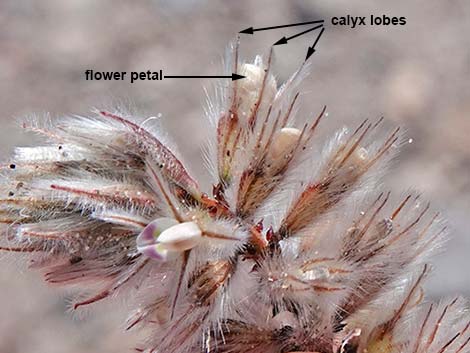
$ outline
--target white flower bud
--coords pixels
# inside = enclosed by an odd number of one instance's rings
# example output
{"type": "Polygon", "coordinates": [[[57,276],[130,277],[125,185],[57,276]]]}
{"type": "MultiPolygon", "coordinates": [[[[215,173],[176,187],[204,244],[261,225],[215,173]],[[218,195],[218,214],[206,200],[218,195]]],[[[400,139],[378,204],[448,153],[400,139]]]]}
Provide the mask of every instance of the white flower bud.
{"type": "Polygon", "coordinates": [[[169,218],[158,218],[147,225],[144,229],[139,235],[136,240],[137,246],[137,250],[141,253],[150,258],[160,261],[166,261],[168,254],[168,249],[163,245],[159,243],[159,238],[162,233],[165,230],[179,223],[175,219],[169,218]]]}
{"type": "Polygon", "coordinates": [[[171,251],[176,251],[181,252],[193,248],[199,244],[202,238],[202,232],[196,223],[192,222],[185,222],[173,226],[169,228],[162,232],[158,238],[158,242],[166,248],[171,251]]]}
{"type": "Polygon", "coordinates": [[[279,161],[286,158],[290,153],[292,153],[298,142],[301,135],[301,130],[294,128],[282,128],[273,136],[273,140],[269,150],[268,155],[272,161],[279,161]]]}
{"type": "Polygon", "coordinates": [[[181,252],[193,248],[199,244],[202,237],[202,232],[196,223],[190,222],[178,223],[174,218],[158,218],[147,225],[137,238],[137,250],[146,256],[159,261],[166,261],[168,257],[172,253],[181,252]]]}
{"type": "Polygon", "coordinates": [[[245,76],[244,80],[240,82],[239,88],[239,92],[243,94],[249,94],[254,93],[259,90],[259,88],[263,80],[264,72],[263,68],[261,66],[254,64],[250,64],[244,63],[240,70],[241,75],[245,76]]]}
{"type": "Polygon", "coordinates": [[[197,246],[202,238],[202,232],[196,223],[190,222],[178,223],[175,219],[169,218],[158,218],[147,225],[137,238],[137,248],[139,252],[151,258],[161,261],[165,261],[171,252],[181,252],[197,246]]]}
{"type": "MultiPolygon", "coordinates": [[[[261,62],[261,59],[257,59],[254,64],[243,64],[239,71],[241,75],[246,77],[242,80],[237,81],[238,87],[238,95],[240,99],[239,113],[247,118],[249,118],[256,103],[259,97],[263,83],[265,72],[265,70],[261,62]]],[[[267,79],[263,94],[263,102],[271,102],[277,91],[277,85],[276,81],[272,75],[269,75],[267,79]]]]}

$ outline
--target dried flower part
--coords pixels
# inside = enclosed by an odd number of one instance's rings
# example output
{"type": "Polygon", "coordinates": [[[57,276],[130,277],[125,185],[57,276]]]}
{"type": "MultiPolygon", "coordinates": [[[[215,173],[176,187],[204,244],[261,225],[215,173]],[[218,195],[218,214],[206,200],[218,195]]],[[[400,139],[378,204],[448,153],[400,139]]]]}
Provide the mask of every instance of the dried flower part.
{"type": "Polygon", "coordinates": [[[401,142],[400,129],[386,131],[382,118],[375,122],[365,121],[355,129],[342,128],[325,144],[317,136],[325,116],[326,107],[313,119],[304,122],[295,115],[301,97],[297,88],[309,66],[305,64],[280,88],[271,71],[271,53],[266,60],[258,56],[253,63],[240,63],[237,45],[232,46],[227,72],[237,72],[247,77],[218,88],[215,101],[207,108],[214,125],[214,149],[207,159],[213,170],[213,194],[203,192],[155,123],[124,114],[98,111],[91,117],[70,117],[43,124],[25,123],[24,127],[46,138],[43,146],[17,148],[11,160],[0,167],[0,221],[4,230],[0,248],[28,258],[30,267],[43,273],[46,282],[59,286],[75,286],[93,294],[74,304],[74,309],[116,297],[127,297],[135,308],[127,323],[127,329],[142,328],[151,335],[135,349],[140,352],[211,353],[345,353],[356,352],[383,353],[470,353],[470,320],[466,302],[459,298],[432,305],[426,301],[422,285],[429,271],[428,258],[445,242],[446,228],[438,214],[414,192],[399,198],[381,189],[381,176],[401,142]]]}
{"type": "Polygon", "coordinates": [[[188,295],[197,306],[205,306],[210,305],[213,300],[215,295],[220,287],[225,283],[232,270],[232,266],[229,261],[218,260],[207,264],[202,267],[198,273],[195,273],[193,278],[188,283],[189,290],[188,295]]]}

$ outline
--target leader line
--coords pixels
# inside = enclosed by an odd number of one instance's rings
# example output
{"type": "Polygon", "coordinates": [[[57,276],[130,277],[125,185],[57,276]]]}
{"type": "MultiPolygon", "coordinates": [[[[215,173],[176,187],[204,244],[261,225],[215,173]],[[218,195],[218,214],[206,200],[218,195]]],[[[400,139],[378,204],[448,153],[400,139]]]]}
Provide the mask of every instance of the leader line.
{"type": "Polygon", "coordinates": [[[233,81],[245,78],[245,76],[233,73],[230,75],[165,75],[164,78],[229,78],[233,81]]]}
{"type": "Polygon", "coordinates": [[[272,26],[268,27],[256,28],[250,27],[239,32],[239,33],[248,34],[254,34],[254,32],[261,31],[276,29],[304,25],[317,23],[322,23],[325,21],[323,20],[314,20],[316,21],[312,21],[297,23],[284,25],[272,26]]]}

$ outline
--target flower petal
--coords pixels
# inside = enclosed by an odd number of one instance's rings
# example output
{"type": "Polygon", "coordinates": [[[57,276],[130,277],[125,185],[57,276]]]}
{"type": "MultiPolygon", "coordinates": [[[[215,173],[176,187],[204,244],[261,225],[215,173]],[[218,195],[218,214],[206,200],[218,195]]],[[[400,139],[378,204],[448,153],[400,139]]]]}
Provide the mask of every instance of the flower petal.
{"type": "Polygon", "coordinates": [[[202,238],[202,231],[196,223],[192,222],[185,222],[173,226],[167,229],[160,235],[158,239],[159,243],[164,245],[167,249],[178,252],[187,250],[193,248],[199,244],[202,238]]]}
{"type": "Polygon", "coordinates": [[[157,239],[164,230],[165,230],[179,223],[176,220],[171,218],[158,218],[147,225],[144,229],[139,235],[136,240],[138,248],[156,244],[157,239]]]}

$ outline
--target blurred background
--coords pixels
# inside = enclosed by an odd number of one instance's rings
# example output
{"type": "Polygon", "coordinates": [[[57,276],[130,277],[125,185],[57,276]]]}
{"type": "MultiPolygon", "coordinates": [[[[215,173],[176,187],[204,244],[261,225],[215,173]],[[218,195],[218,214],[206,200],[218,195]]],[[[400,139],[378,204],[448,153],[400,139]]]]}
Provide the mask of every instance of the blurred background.
{"type": "MultiPolygon", "coordinates": [[[[203,87],[210,87],[212,81],[200,79],[137,82],[90,82],[83,79],[85,69],[112,71],[164,70],[169,74],[217,74],[221,72],[220,60],[227,44],[241,30],[250,26],[261,27],[322,19],[326,19],[326,30],[314,54],[312,72],[305,85],[304,108],[305,114],[317,114],[324,104],[328,106],[330,124],[337,127],[384,115],[390,124],[404,126],[413,142],[405,147],[386,180],[392,190],[419,189],[446,216],[453,229],[447,252],[436,258],[434,274],[428,283],[430,296],[434,298],[459,293],[470,296],[470,233],[470,2],[466,0],[443,1],[435,0],[395,1],[259,0],[255,1],[153,0],[134,1],[112,0],[28,0],[0,0],[0,159],[5,160],[15,144],[31,144],[31,136],[21,134],[17,121],[25,115],[49,113],[54,117],[66,114],[87,114],[91,107],[123,105],[146,116],[163,115],[163,123],[196,173],[203,176],[200,147],[207,135],[203,107],[205,99],[203,87]],[[364,16],[374,15],[407,16],[407,26],[359,27],[353,30],[346,27],[332,27],[328,22],[332,16],[344,16],[348,14],[364,16]]],[[[45,286],[37,275],[19,269],[13,261],[1,261],[0,266],[0,353],[33,352],[37,353],[126,352],[133,344],[133,336],[122,334],[120,305],[109,306],[78,319],[67,312],[67,296],[45,286]]],[[[306,35],[276,49],[274,67],[280,81],[286,79],[304,59],[307,48],[314,41],[315,35],[306,35]]],[[[297,33],[300,29],[291,29],[263,32],[242,37],[241,54],[249,60],[257,53],[266,54],[269,46],[283,36],[297,33]]]]}

